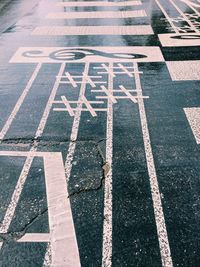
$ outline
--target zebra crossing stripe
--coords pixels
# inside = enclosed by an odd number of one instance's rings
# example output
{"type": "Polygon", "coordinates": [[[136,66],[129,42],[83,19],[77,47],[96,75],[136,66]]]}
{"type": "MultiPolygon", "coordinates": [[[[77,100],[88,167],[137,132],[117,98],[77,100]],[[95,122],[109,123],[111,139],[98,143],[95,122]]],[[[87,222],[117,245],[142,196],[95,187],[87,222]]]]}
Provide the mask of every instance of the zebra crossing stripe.
{"type": "Polygon", "coordinates": [[[70,7],[88,6],[105,6],[110,7],[117,6],[115,7],[124,6],[135,6],[142,5],[142,2],[140,1],[125,1],[117,2],[99,1],[83,1],[75,2],[77,1],[72,2],[73,1],[69,2],[61,2],[57,3],[57,6],[70,7]]]}
{"type": "Polygon", "coordinates": [[[46,36],[44,35],[53,36],[57,36],[76,35],[149,35],[154,34],[152,27],[149,25],[141,25],[135,26],[137,25],[127,26],[119,26],[115,25],[117,26],[46,26],[36,27],[34,31],[33,30],[32,35],[37,35],[46,36]]]}
{"type": "Polygon", "coordinates": [[[147,16],[146,12],[143,10],[135,10],[133,11],[104,11],[86,12],[65,12],[49,13],[46,18],[49,19],[74,19],[93,18],[126,18],[139,17],[143,17],[147,16]]]}

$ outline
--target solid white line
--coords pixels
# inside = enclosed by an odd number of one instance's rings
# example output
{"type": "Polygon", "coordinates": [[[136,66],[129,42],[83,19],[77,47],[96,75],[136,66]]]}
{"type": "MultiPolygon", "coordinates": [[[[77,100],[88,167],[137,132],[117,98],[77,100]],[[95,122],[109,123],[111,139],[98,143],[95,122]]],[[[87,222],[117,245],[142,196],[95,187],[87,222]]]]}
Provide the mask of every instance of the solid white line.
{"type": "MultiPolygon", "coordinates": [[[[35,135],[35,139],[39,138],[42,134],[48,118],[52,105],[53,102],[55,98],[57,91],[58,88],[60,83],[60,79],[56,79],[56,81],[52,90],[45,109],[39,125],[35,135]]],[[[60,77],[64,71],[65,67],[65,63],[62,63],[59,72],[58,76],[60,77]]]]}
{"type": "MultiPolygon", "coordinates": [[[[110,168],[108,172],[105,176],[104,202],[104,211],[103,232],[103,238],[102,259],[102,267],[111,267],[112,265],[112,168],[113,146],[113,104],[111,99],[109,97],[108,101],[107,122],[106,146],[106,162],[110,168]]],[[[113,76],[109,74],[108,87],[112,92],[113,86],[113,76]]],[[[112,68],[112,63],[110,63],[108,67],[112,68]]]]}
{"type": "MultiPolygon", "coordinates": [[[[0,228],[0,233],[7,233],[8,230],[14,215],[17,205],[18,202],[21,194],[29,172],[34,158],[33,156],[27,156],[26,160],[23,167],[13,193],[11,199],[11,200],[8,206],[2,222],[0,228]]],[[[36,149],[35,145],[31,148],[31,152],[34,152],[36,149]]]]}
{"type": "Polygon", "coordinates": [[[94,18],[124,18],[143,17],[147,16],[146,12],[143,10],[136,10],[132,11],[104,11],[78,12],[64,12],[50,13],[45,17],[48,19],[75,19],[94,18]]]}
{"type": "MultiPolygon", "coordinates": [[[[18,180],[14,191],[11,198],[11,202],[9,204],[7,209],[3,220],[0,227],[0,232],[3,233],[7,233],[8,230],[13,217],[15,212],[16,208],[18,202],[23,189],[25,183],[32,164],[34,158],[33,154],[37,149],[38,144],[35,142],[32,147],[27,157],[20,175],[18,180]]],[[[57,79],[56,81],[48,101],[44,112],[37,130],[35,136],[35,138],[39,137],[42,133],[43,131],[51,108],[52,102],[54,98],[59,85],[59,81],[57,79]]],[[[65,63],[62,63],[61,66],[59,73],[60,77],[64,71],[65,65],[65,63]]]]}
{"type": "Polygon", "coordinates": [[[159,188],[157,177],[154,160],[149,132],[145,108],[144,103],[142,96],[142,89],[141,85],[140,76],[137,72],[138,72],[138,64],[134,61],[133,65],[136,72],[135,76],[135,80],[137,92],[139,97],[138,100],[139,111],[142,130],[144,145],[147,165],[150,182],[151,192],[153,203],[154,212],[156,224],[159,243],[162,263],[162,267],[173,267],[167,231],[165,221],[161,198],[159,188]]]}
{"type": "Polygon", "coordinates": [[[108,7],[127,6],[142,5],[142,2],[140,1],[123,1],[119,2],[103,1],[70,1],[68,2],[61,2],[57,3],[57,6],[70,7],[87,6],[103,6],[108,7]]]}
{"type": "Polygon", "coordinates": [[[105,25],[107,26],[46,26],[36,27],[31,34],[33,35],[37,35],[46,36],[44,35],[52,36],[56,36],[75,35],[149,35],[154,34],[153,31],[152,27],[149,25],[142,25],[118,26],[119,25],[112,26],[108,25],[110,26],[105,25]]]}
{"type": "Polygon", "coordinates": [[[61,152],[58,157],[54,157],[53,153],[49,153],[48,157],[44,157],[45,175],[46,188],[47,194],[48,212],[49,222],[51,250],[52,254],[52,259],[51,266],[59,266],[80,267],[80,261],[79,254],[75,232],[73,220],[71,210],[70,201],[67,197],[68,192],[67,187],[65,174],[61,152]]]}
{"type": "Polygon", "coordinates": [[[83,78],[80,89],[79,98],[75,114],[72,129],[70,139],[71,140],[69,146],[67,156],[65,163],[65,173],[67,181],[68,183],[71,174],[72,164],[74,154],[76,146],[76,142],[78,134],[79,127],[82,109],[83,104],[82,99],[82,98],[85,94],[86,89],[86,85],[85,80],[88,74],[89,70],[89,63],[87,62],[86,61],[85,66],[83,78]]]}
{"type": "Polygon", "coordinates": [[[0,133],[0,142],[1,142],[3,138],[4,138],[10,127],[18,112],[26,97],[29,92],[41,68],[42,64],[43,63],[38,63],[31,77],[24,90],[19,98],[5,124],[0,133]]]}

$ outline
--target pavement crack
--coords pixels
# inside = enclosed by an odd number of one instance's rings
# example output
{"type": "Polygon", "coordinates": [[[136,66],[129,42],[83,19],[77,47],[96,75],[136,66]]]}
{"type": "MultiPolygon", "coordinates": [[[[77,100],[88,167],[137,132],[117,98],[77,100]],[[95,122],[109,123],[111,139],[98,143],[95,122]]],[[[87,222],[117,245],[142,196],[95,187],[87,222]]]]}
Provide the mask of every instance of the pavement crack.
{"type": "Polygon", "coordinates": [[[102,176],[98,185],[98,186],[95,187],[81,188],[73,192],[68,195],[68,198],[70,198],[74,196],[78,195],[82,193],[88,193],[86,192],[96,191],[100,190],[103,186],[107,175],[110,169],[110,165],[106,162],[102,165],[102,176]]]}
{"type": "Polygon", "coordinates": [[[37,215],[30,219],[30,221],[24,225],[22,229],[16,232],[10,232],[4,233],[0,233],[0,242],[5,242],[16,241],[20,239],[25,235],[27,231],[33,224],[36,221],[43,215],[48,211],[48,208],[45,208],[45,209],[38,213],[37,215]]]}

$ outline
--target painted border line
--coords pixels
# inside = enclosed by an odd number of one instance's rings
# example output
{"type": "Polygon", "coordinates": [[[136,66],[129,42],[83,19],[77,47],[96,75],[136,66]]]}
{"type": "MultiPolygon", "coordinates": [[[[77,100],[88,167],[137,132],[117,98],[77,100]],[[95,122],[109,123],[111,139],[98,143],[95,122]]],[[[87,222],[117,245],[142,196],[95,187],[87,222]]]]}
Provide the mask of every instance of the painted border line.
{"type": "Polygon", "coordinates": [[[143,17],[147,16],[146,12],[143,10],[136,10],[132,11],[107,11],[81,12],[62,12],[50,13],[45,17],[48,19],[82,19],[89,18],[87,19],[96,18],[130,18],[143,17]]]}
{"type": "MultiPolygon", "coordinates": [[[[170,248],[168,238],[164,215],[162,204],[159,187],[157,177],[153,154],[152,150],[150,137],[145,109],[143,97],[139,97],[138,100],[140,118],[142,130],[144,145],[147,165],[150,182],[151,191],[153,203],[154,212],[156,224],[159,243],[162,263],[162,267],[173,267],[173,263],[172,261],[170,248]]],[[[142,95],[142,89],[139,71],[138,64],[134,61],[133,65],[135,73],[135,80],[136,88],[138,96],[143,96],[142,95]]]]}
{"type": "Polygon", "coordinates": [[[154,34],[152,27],[149,25],[142,25],[136,26],[138,25],[126,26],[109,26],[105,25],[107,26],[46,26],[36,27],[31,34],[34,35],[47,36],[45,35],[52,36],[57,36],[76,35],[149,35],[154,34]]]}
{"type": "Polygon", "coordinates": [[[118,2],[104,1],[76,1],[70,1],[68,2],[60,2],[56,4],[57,6],[70,7],[88,6],[103,6],[107,7],[128,6],[135,6],[142,5],[142,2],[140,1],[122,1],[118,2]]]}

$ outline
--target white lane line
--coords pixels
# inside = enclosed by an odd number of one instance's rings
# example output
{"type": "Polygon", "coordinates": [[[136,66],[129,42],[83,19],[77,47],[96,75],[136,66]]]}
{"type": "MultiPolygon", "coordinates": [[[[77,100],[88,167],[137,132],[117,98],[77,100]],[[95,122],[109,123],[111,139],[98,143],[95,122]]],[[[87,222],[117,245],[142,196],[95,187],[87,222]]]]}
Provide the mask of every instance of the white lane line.
{"type": "MultiPolygon", "coordinates": [[[[106,146],[106,163],[108,164],[109,168],[108,173],[105,174],[105,180],[104,201],[104,212],[103,233],[103,238],[102,259],[102,267],[111,267],[112,265],[112,168],[113,146],[113,103],[111,98],[109,98],[108,101],[107,122],[106,146]]],[[[113,75],[109,73],[108,88],[111,92],[113,89],[113,75]]],[[[113,65],[110,63],[108,68],[112,69],[113,65]]]]}
{"type": "Polygon", "coordinates": [[[6,122],[3,127],[0,133],[0,142],[2,141],[9,129],[19,110],[31,88],[41,68],[42,64],[43,63],[38,63],[38,64],[35,69],[30,79],[22,93],[17,102],[6,122]]]}
{"type": "MultiPolygon", "coordinates": [[[[44,166],[45,178],[47,201],[48,211],[49,225],[50,233],[29,233],[24,235],[21,239],[17,240],[19,242],[50,242],[51,245],[52,259],[50,266],[66,266],[73,267],[75,266],[80,267],[80,263],[77,243],[73,221],[70,204],[70,200],[67,198],[67,187],[64,168],[62,156],[61,152],[35,152],[31,152],[32,157],[42,156],[44,161],[44,166]]],[[[30,156],[30,152],[1,151],[0,155],[20,156],[24,156],[28,158],[30,156]]]]}
{"type": "Polygon", "coordinates": [[[42,134],[44,130],[49,114],[51,110],[52,104],[54,100],[60,83],[62,74],[63,74],[65,67],[65,63],[62,63],[59,72],[58,76],[61,78],[57,78],[47,103],[42,117],[37,130],[35,134],[35,139],[39,138],[42,134]]]}
{"type": "Polygon", "coordinates": [[[200,108],[198,107],[193,107],[189,108],[184,108],[184,111],[186,115],[188,121],[191,128],[197,144],[200,144],[200,108]]]}
{"type": "MultiPolygon", "coordinates": [[[[11,199],[11,200],[8,206],[2,222],[0,226],[0,233],[7,233],[8,230],[12,220],[13,219],[16,208],[21,194],[29,172],[33,161],[34,157],[30,155],[30,156],[27,157],[23,167],[13,193],[11,199]]],[[[31,150],[31,152],[33,152],[37,149],[36,148],[34,145],[31,150]]]]}
{"type": "MultiPolygon", "coordinates": [[[[64,266],[70,266],[68,267],[80,266],[80,262],[72,215],[69,201],[67,201],[67,192],[65,175],[61,173],[62,168],[61,167],[62,160],[56,161],[52,152],[52,157],[51,159],[51,152],[47,162],[45,157],[44,160],[47,169],[45,169],[45,179],[50,180],[50,184],[46,182],[47,191],[48,207],[50,226],[50,230],[52,230],[51,237],[51,249],[52,257],[46,252],[45,262],[50,262],[51,258],[53,266],[61,266],[65,261],[64,266]],[[58,177],[61,177],[63,182],[58,181],[58,177]],[[54,168],[56,162],[60,167],[54,168]],[[59,193],[54,189],[57,187],[59,189],[59,193]],[[67,213],[63,214],[63,206],[66,212],[67,213]],[[55,240],[53,236],[56,236],[55,240]]],[[[29,172],[35,155],[40,155],[39,152],[36,152],[38,144],[36,141],[29,152],[27,152],[27,157],[13,194],[2,223],[0,227],[0,233],[7,233],[12,220],[21,194],[29,172]]],[[[59,86],[59,79],[56,80],[37,130],[35,135],[35,139],[41,136],[44,130],[57,90],[59,86]]],[[[65,69],[65,63],[62,63],[58,75],[61,78],[65,69]]]]}
{"type": "MultiPolygon", "coordinates": [[[[26,159],[22,170],[18,180],[11,198],[11,202],[9,204],[7,209],[3,220],[0,226],[0,233],[7,233],[8,230],[14,215],[16,208],[18,202],[23,189],[25,183],[32,164],[34,158],[32,154],[32,153],[36,151],[38,146],[37,142],[35,142],[32,147],[26,159]]],[[[52,102],[59,85],[59,82],[60,81],[56,80],[55,84],[50,96],[44,112],[37,130],[35,136],[35,138],[39,137],[42,133],[43,131],[51,108],[52,102]]],[[[63,62],[59,71],[60,77],[64,71],[65,65],[63,62]]]]}
{"type": "Polygon", "coordinates": [[[198,0],[197,0],[198,2],[199,3],[195,2],[197,3],[190,1],[192,0],[181,0],[181,1],[191,5],[191,6],[195,7],[200,8],[200,1],[198,0]]]}
{"type": "Polygon", "coordinates": [[[69,146],[67,156],[65,163],[65,173],[67,181],[68,183],[71,174],[72,164],[73,159],[76,146],[76,139],[77,141],[79,127],[81,115],[83,104],[82,99],[85,95],[86,88],[87,84],[86,85],[85,80],[89,73],[89,64],[90,63],[86,62],[82,80],[81,86],[80,88],[79,99],[76,110],[73,123],[70,139],[71,140],[69,146]]]}
{"type": "Polygon", "coordinates": [[[169,16],[168,14],[163,7],[159,1],[160,0],[155,0],[155,1],[161,10],[165,17],[168,21],[174,31],[174,32],[178,34],[179,33],[178,29],[177,29],[172,21],[172,20],[169,16]]]}
{"type": "Polygon", "coordinates": [[[132,26],[46,26],[36,27],[31,34],[34,35],[39,35],[44,36],[46,35],[51,36],[80,35],[149,35],[154,34],[153,31],[152,27],[149,25],[134,25],[132,26]]]}
{"type": "Polygon", "coordinates": [[[50,13],[45,17],[48,19],[74,19],[93,18],[128,18],[139,17],[143,17],[147,16],[146,12],[143,10],[135,10],[133,11],[103,11],[85,12],[64,12],[50,13]]]}
{"type": "Polygon", "coordinates": [[[65,174],[61,152],[59,157],[54,157],[53,153],[49,153],[48,157],[44,157],[45,173],[45,178],[47,194],[48,211],[49,219],[50,236],[51,238],[50,242],[51,246],[52,259],[51,266],[59,266],[80,267],[80,261],[79,254],[75,232],[73,220],[71,210],[70,201],[67,197],[68,192],[65,174]]]}
{"type": "Polygon", "coordinates": [[[170,3],[171,1],[171,3],[174,7],[184,19],[188,24],[189,26],[190,24],[191,29],[197,33],[198,33],[200,32],[188,18],[180,8],[175,4],[173,0],[169,0],[170,3]]]}
{"type": "MultiPolygon", "coordinates": [[[[195,8],[195,6],[195,4],[187,0],[180,0],[183,2],[188,5],[188,7],[194,11],[198,16],[200,16],[200,12],[195,8]]],[[[197,7],[199,7],[200,9],[200,2],[198,6],[196,6],[197,7]]]]}
{"type": "Polygon", "coordinates": [[[173,263],[172,261],[170,248],[168,238],[164,215],[161,198],[159,188],[153,155],[148,127],[147,119],[146,114],[144,103],[142,96],[142,90],[140,77],[138,65],[135,61],[133,64],[135,72],[136,72],[135,77],[136,88],[138,96],[140,96],[138,99],[139,111],[143,137],[147,165],[150,182],[151,191],[153,203],[154,212],[156,224],[159,243],[162,263],[162,267],[173,267],[173,263]]]}
{"type": "Polygon", "coordinates": [[[107,7],[128,6],[135,6],[142,5],[142,2],[140,1],[122,1],[118,2],[104,1],[71,1],[67,2],[61,2],[57,3],[57,6],[70,7],[90,6],[103,6],[107,7]]]}

